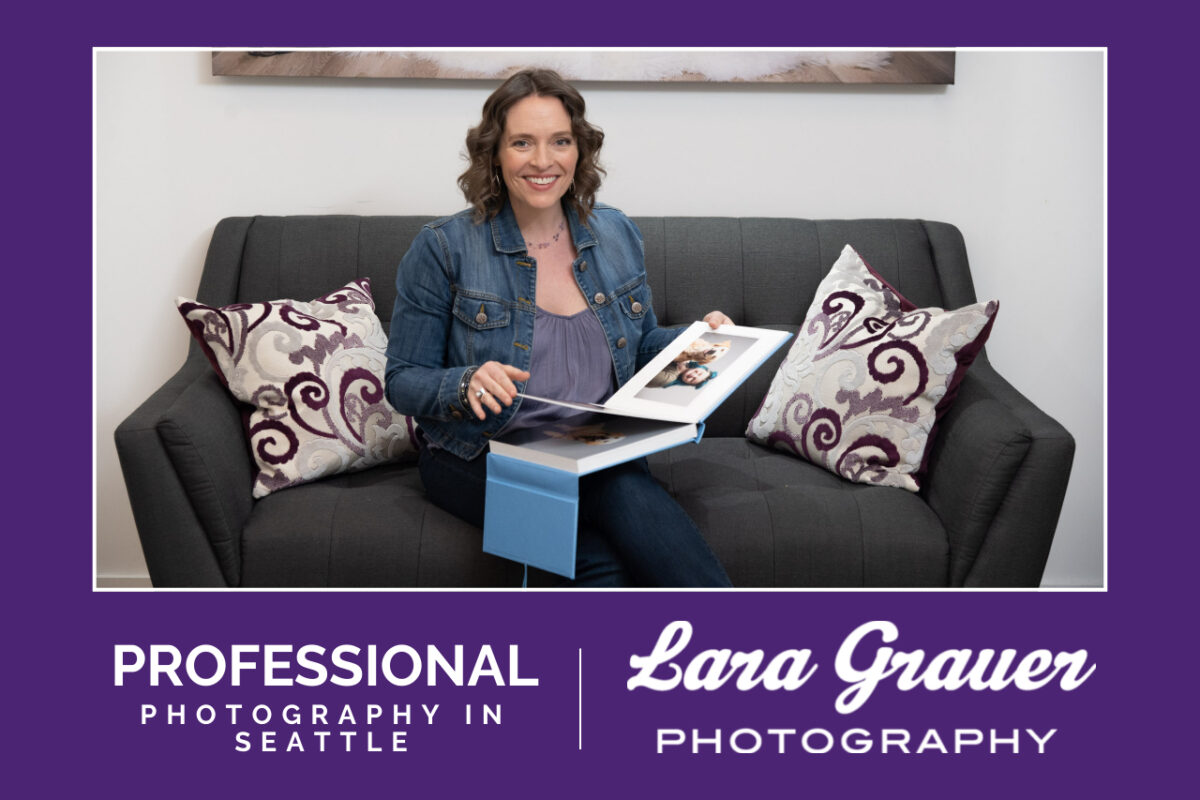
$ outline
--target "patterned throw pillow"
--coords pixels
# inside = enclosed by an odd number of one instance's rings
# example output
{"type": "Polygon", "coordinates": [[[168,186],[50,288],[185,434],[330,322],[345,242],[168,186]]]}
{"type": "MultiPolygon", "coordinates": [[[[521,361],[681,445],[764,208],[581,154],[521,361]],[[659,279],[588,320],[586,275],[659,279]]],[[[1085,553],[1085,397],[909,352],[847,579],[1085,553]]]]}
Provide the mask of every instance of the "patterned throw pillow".
{"type": "Polygon", "coordinates": [[[310,302],[284,300],[213,308],[182,297],[176,303],[190,330],[233,395],[253,407],[248,423],[251,449],[259,470],[252,490],[257,499],[277,490],[344,472],[360,470],[413,453],[413,420],[395,411],[385,399],[383,382],[386,337],[374,310],[369,281],[364,278],[310,302]]]}
{"type": "Polygon", "coordinates": [[[879,277],[848,244],[819,288],[802,327],[746,432],[747,438],[797,455],[852,481],[918,490],[937,419],[947,410],[966,371],[988,338],[999,303],[979,303],[953,311],[916,307],[879,277]]]}

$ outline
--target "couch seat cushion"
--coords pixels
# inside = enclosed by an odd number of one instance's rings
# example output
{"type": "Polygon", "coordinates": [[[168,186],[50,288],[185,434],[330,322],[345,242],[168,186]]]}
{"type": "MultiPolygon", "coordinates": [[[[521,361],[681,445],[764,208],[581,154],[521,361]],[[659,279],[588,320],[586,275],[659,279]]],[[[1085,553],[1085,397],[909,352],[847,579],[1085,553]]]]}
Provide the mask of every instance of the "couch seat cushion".
{"type": "Polygon", "coordinates": [[[737,587],[767,587],[946,586],[949,566],[948,538],[941,521],[918,494],[846,481],[820,467],[739,438],[706,438],[696,445],[685,445],[650,456],[653,473],[664,482],[700,528],[737,587]]]}
{"type": "MultiPolygon", "coordinates": [[[[918,494],[848,482],[814,465],[737,437],[707,439],[650,456],[651,467],[700,527],[737,587],[945,586],[948,573],[948,543],[941,522],[918,494]]],[[[274,493],[256,503],[243,535],[243,586],[520,587],[523,566],[482,552],[480,531],[427,502],[415,464],[388,464],[274,493]]],[[[557,586],[558,578],[530,569],[530,586],[557,586]]]]}
{"type": "Polygon", "coordinates": [[[392,463],[272,493],[256,503],[242,537],[242,586],[331,586],[370,587],[520,586],[522,565],[482,553],[480,531],[427,502],[415,463],[392,463]]]}

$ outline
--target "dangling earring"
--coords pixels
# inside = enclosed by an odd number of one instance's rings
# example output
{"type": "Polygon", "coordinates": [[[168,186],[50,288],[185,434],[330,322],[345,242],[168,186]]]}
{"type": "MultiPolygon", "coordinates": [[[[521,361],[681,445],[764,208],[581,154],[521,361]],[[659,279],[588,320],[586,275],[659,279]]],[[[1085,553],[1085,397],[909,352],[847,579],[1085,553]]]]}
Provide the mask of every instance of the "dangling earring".
{"type": "Polygon", "coordinates": [[[493,169],[492,177],[492,181],[493,191],[498,195],[500,191],[500,183],[499,178],[497,172],[493,169]]]}

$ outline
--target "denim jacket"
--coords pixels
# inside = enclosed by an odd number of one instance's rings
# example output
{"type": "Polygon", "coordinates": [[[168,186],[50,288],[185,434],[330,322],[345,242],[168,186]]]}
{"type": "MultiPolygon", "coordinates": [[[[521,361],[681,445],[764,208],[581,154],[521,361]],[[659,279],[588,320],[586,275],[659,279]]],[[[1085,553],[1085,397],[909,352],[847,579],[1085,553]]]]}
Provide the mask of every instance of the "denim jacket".
{"type": "MultiPolygon", "coordinates": [[[[492,360],[529,370],[536,304],[536,259],[528,253],[511,207],[507,206],[493,219],[476,225],[470,209],[432,222],[422,228],[400,263],[387,353],[386,390],[388,400],[399,412],[414,416],[429,441],[466,460],[478,456],[514,415],[522,399],[481,421],[459,401],[459,384],[467,369],[492,360]]],[[[672,340],[677,331],[658,327],[644,268],[643,241],[636,225],[617,209],[598,203],[585,224],[570,206],[564,206],[577,254],[572,270],[577,283],[605,331],[618,386],[622,384],[672,340]]]]}

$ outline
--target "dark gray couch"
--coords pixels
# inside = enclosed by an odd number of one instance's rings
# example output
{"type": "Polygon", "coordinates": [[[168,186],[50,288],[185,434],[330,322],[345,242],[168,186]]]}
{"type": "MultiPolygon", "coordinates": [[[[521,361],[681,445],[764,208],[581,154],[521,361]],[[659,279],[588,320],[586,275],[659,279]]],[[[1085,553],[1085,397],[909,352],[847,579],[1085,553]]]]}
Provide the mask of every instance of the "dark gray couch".
{"type": "MultiPolygon", "coordinates": [[[[749,443],[742,436],[786,350],[786,345],[709,418],[704,441],[656,455],[651,464],[701,529],[738,587],[1037,586],[1049,552],[1073,459],[1074,441],[1068,432],[1009,385],[982,355],[975,361],[936,437],[922,493],[850,483],[794,457],[749,443]]],[[[521,585],[522,566],[481,552],[481,532],[427,502],[413,463],[393,464],[280,491],[255,502],[251,496],[253,469],[239,408],[194,343],[182,368],[116,429],[117,448],[151,578],[156,586],[427,587],[512,587],[521,585]]],[[[919,306],[959,307],[976,301],[962,236],[949,224],[916,220],[819,221],[753,218],[640,218],[656,312],[664,325],[684,324],[717,307],[742,324],[795,331],[842,246],[848,242],[888,281],[919,306]]],[[[397,262],[427,217],[236,217],[220,221],[213,234],[197,298],[208,305],[320,296],[356,277],[370,277],[379,315],[388,328],[397,262]]],[[[551,585],[560,579],[531,570],[531,585],[551,585]]]]}

